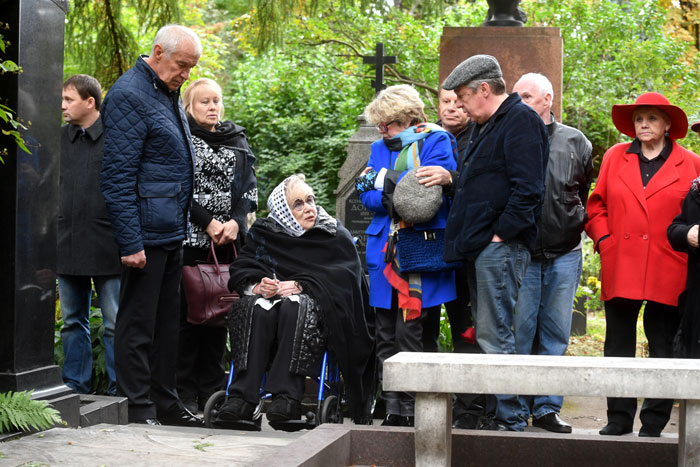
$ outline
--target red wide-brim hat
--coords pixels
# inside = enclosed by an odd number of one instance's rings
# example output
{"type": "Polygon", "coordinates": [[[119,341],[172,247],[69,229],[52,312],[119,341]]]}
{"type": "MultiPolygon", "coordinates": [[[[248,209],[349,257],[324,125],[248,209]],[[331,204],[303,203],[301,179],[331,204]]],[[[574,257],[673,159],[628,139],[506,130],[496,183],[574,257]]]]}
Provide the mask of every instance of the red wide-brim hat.
{"type": "Polygon", "coordinates": [[[692,131],[696,132],[700,132],[700,121],[693,123],[690,128],[691,128],[692,131]]]}
{"type": "Polygon", "coordinates": [[[633,114],[636,109],[643,106],[651,106],[656,107],[666,113],[671,121],[671,126],[668,131],[668,136],[674,140],[682,138],[686,136],[688,128],[688,121],[685,112],[680,108],[671,104],[666,97],[661,94],[652,92],[640,95],[633,105],[613,105],[612,112],[612,119],[615,126],[620,132],[632,138],[636,137],[633,119],[633,114]]]}

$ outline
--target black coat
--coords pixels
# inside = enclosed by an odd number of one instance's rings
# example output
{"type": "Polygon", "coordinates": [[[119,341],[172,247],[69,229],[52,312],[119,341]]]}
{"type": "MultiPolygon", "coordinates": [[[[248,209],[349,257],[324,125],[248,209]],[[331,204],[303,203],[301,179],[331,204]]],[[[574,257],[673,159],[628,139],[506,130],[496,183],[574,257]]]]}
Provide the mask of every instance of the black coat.
{"type": "Polygon", "coordinates": [[[470,134],[469,146],[464,154],[460,154],[460,173],[457,182],[453,180],[454,200],[450,210],[446,228],[444,260],[457,261],[476,258],[495,233],[505,241],[518,242],[534,250],[544,190],[544,183],[549,150],[547,130],[542,120],[534,110],[523,103],[517,93],[511,93],[486,123],[475,127],[470,134]]]}
{"type": "Polygon", "coordinates": [[[700,358],[700,250],[689,245],[687,238],[688,231],[695,225],[700,224],[700,191],[694,187],[688,193],[683,203],[681,212],[672,222],[667,231],[668,239],[671,245],[676,250],[688,253],[686,289],[679,297],[679,312],[681,316],[681,322],[678,334],[674,343],[674,353],[676,357],[700,358]]]}
{"type": "Polygon", "coordinates": [[[99,117],[84,133],[76,125],[68,124],[61,129],[61,151],[59,185],[59,202],[57,248],[57,273],[65,275],[82,275],[87,276],[116,275],[120,273],[120,257],[118,248],[114,238],[103,196],[100,190],[100,174],[102,166],[103,146],[103,127],[102,122],[99,117]]]}
{"type": "Polygon", "coordinates": [[[370,310],[367,289],[359,258],[349,231],[338,222],[326,222],[323,226],[318,219],[316,226],[299,237],[290,237],[272,218],[257,219],[250,230],[246,242],[238,257],[232,264],[229,288],[242,294],[247,286],[260,281],[262,277],[272,277],[274,272],[279,280],[294,280],[301,284],[303,292],[311,297],[318,303],[330,353],[340,368],[348,394],[352,417],[356,421],[361,420],[367,415],[368,406],[374,391],[374,362],[373,315],[370,310]]]}

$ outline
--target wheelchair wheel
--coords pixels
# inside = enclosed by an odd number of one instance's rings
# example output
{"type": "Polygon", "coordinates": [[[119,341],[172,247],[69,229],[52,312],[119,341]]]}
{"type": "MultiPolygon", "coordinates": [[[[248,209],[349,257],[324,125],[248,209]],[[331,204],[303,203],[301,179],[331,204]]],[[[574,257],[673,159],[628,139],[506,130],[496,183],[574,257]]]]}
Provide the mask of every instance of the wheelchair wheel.
{"type": "Polygon", "coordinates": [[[226,400],[226,391],[221,390],[216,392],[208,399],[206,403],[203,411],[203,415],[205,423],[208,428],[215,428],[214,422],[218,414],[218,411],[226,400]]]}
{"type": "Polygon", "coordinates": [[[340,399],[334,395],[329,395],[324,401],[321,409],[320,422],[322,423],[326,423],[343,424],[343,415],[342,408],[340,403],[340,399]]]}

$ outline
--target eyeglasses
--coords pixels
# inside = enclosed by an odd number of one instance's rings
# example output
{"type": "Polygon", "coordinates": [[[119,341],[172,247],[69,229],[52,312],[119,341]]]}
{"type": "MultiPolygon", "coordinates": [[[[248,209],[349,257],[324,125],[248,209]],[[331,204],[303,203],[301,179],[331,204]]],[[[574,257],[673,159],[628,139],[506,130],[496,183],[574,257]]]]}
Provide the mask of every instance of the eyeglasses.
{"type": "Polygon", "coordinates": [[[376,125],[377,128],[380,132],[384,133],[388,131],[388,127],[397,122],[398,121],[394,120],[387,123],[380,123],[376,125]]]}
{"type": "Polygon", "coordinates": [[[293,210],[298,212],[303,210],[306,203],[307,204],[311,207],[315,207],[315,197],[312,195],[308,195],[305,200],[300,199],[296,199],[292,205],[292,210],[293,210]]]}

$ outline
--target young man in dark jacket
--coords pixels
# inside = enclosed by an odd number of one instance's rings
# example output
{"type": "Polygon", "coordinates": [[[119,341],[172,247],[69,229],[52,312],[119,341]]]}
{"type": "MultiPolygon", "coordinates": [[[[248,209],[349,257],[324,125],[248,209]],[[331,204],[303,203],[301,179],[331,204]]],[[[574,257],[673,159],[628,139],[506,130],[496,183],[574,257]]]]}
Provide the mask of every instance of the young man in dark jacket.
{"type": "MultiPolygon", "coordinates": [[[[463,261],[466,268],[473,314],[476,320],[476,339],[485,353],[516,354],[514,334],[511,329],[518,289],[534,248],[543,193],[548,149],[546,129],[540,117],[529,107],[523,103],[517,93],[507,95],[498,60],[488,55],[475,55],[458,65],[447,78],[442,87],[456,92],[459,107],[464,108],[475,126],[464,154],[460,154],[459,176],[456,180],[453,173],[427,168],[422,172],[426,185],[440,184],[450,188],[453,200],[446,227],[444,260],[449,261],[463,261]]],[[[528,423],[517,396],[497,394],[495,416],[482,429],[522,431],[528,423]]]]}
{"type": "Polygon", "coordinates": [[[105,98],[103,117],[105,128],[105,148],[101,182],[104,195],[121,252],[122,270],[122,290],[116,327],[115,353],[118,393],[129,398],[129,421],[138,423],[203,426],[203,421],[185,409],[177,394],[175,380],[175,366],[179,324],[179,284],[181,275],[182,243],[186,235],[188,212],[192,197],[194,156],[188,124],[181,104],[179,89],[201,56],[201,42],[192,31],[182,26],[164,26],[157,34],[150,56],[141,56],[135,65],[117,80],[105,98]]]}
{"type": "Polygon", "coordinates": [[[93,283],[99,299],[104,328],[105,365],[109,381],[107,392],[110,396],[116,394],[116,383],[113,346],[120,287],[120,273],[119,251],[113,236],[99,182],[103,153],[103,127],[100,115],[102,92],[100,84],[94,77],[81,74],[72,76],[64,82],[62,94],[62,113],[67,124],[61,129],[61,152],[59,186],[59,209],[57,255],[58,287],[64,324],[61,333],[64,351],[63,376],[64,383],[77,393],[88,394],[92,392],[92,346],[90,332],[90,309],[93,283]]]}
{"type": "MultiPolygon", "coordinates": [[[[519,354],[564,355],[569,341],[573,303],[582,268],[581,236],[586,220],[586,204],[593,175],[592,146],[588,139],[577,129],[556,122],[551,109],[553,97],[552,83],[543,75],[529,72],[515,84],[513,91],[519,93],[523,101],[537,112],[547,126],[549,138],[549,155],[547,167],[546,188],[536,244],[531,261],[520,288],[514,321],[516,349],[519,354]],[[539,342],[533,347],[536,333],[539,342]]],[[[538,396],[521,398],[526,410],[533,415],[533,426],[560,433],[571,433],[571,426],[559,417],[563,401],[562,396],[538,396]]]]}

